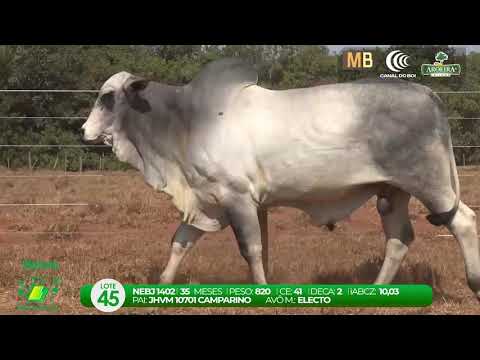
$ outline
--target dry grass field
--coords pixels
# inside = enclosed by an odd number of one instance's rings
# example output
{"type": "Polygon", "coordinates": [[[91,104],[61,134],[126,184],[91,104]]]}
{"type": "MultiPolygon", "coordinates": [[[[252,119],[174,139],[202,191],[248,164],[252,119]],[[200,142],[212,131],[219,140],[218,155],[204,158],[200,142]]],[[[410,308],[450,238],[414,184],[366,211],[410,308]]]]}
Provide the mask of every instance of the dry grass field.
{"type": "MultiPolygon", "coordinates": [[[[97,310],[82,307],[79,300],[79,290],[82,285],[104,278],[113,278],[123,283],[155,283],[168,258],[170,241],[179,221],[179,214],[164,194],[153,192],[136,172],[105,172],[100,176],[64,177],[62,172],[38,171],[33,173],[2,169],[0,173],[0,204],[18,203],[87,203],[89,206],[0,206],[0,314],[16,314],[17,284],[24,274],[21,263],[23,259],[54,260],[61,264],[59,273],[63,282],[57,298],[61,314],[100,314],[97,310]],[[37,177],[21,177],[32,174],[37,177]]],[[[368,283],[373,281],[380,267],[385,242],[373,200],[338,225],[333,232],[311,225],[307,216],[296,210],[285,208],[271,209],[269,218],[271,283],[368,283]]],[[[464,266],[459,247],[454,238],[437,236],[448,233],[446,229],[433,227],[425,220],[426,210],[414,199],[410,204],[412,222],[416,233],[416,238],[395,282],[402,283],[428,283],[434,288],[434,304],[426,308],[264,308],[251,309],[233,308],[172,308],[122,309],[114,314],[134,313],[139,314],[480,314],[480,305],[466,285],[464,266]]],[[[177,278],[178,283],[247,283],[249,279],[247,266],[239,252],[229,227],[223,232],[206,234],[186,259],[177,278]]],[[[461,169],[461,176],[462,200],[469,205],[480,205],[480,169],[461,169]]],[[[88,172],[83,175],[95,175],[99,173],[88,172]]]]}

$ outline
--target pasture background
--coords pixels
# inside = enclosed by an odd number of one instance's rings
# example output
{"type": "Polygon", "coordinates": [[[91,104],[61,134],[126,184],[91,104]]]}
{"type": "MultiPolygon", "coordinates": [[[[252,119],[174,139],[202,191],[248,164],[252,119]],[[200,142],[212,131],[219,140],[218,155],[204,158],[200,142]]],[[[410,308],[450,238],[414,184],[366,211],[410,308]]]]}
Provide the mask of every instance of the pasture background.
{"type": "MultiPolygon", "coordinates": [[[[338,56],[331,54],[326,46],[274,45],[169,45],[143,46],[39,45],[0,46],[0,89],[87,89],[98,90],[111,75],[120,71],[125,71],[157,81],[174,85],[187,84],[205,63],[226,56],[236,56],[252,64],[259,71],[259,85],[272,89],[300,88],[366,77],[361,71],[337,72],[338,56]]],[[[96,93],[0,93],[0,144],[73,145],[82,144],[79,129],[85,119],[46,119],[41,117],[87,117],[96,99],[96,93]],[[3,117],[20,117],[15,119],[3,117]]],[[[79,171],[81,157],[83,169],[95,170],[99,168],[99,157],[104,154],[102,168],[109,170],[125,170],[130,166],[116,161],[110,150],[103,148],[70,148],[47,147],[43,148],[0,148],[0,165],[15,168],[29,167],[28,151],[31,151],[31,165],[35,168],[65,168],[70,171],[79,171]]],[[[480,145],[480,93],[464,94],[441,94],[447,105],[452,129],[454,145],[480,145]]],[[[434,91],[445,91],[480,90],[480,53],[470,52],[467,57],[464,82],[460,82],[455,79],[431,79],[418,75],[416,80],[431,86],[434,91]]],[[[437,49],[446,49],[444,44],[436,47],[420,46],[416,48],[397,46],[374,49],[375,59],[383,59],[391,49],[404,49],[411,56],[432,63],[437,49]]],[[[460,148],[455,151],[458,164],[480,164],[480,148],[460,148]]],[[[386,71],[384,62],[376,60],[376,66],[378,73],[386,71]]]]}

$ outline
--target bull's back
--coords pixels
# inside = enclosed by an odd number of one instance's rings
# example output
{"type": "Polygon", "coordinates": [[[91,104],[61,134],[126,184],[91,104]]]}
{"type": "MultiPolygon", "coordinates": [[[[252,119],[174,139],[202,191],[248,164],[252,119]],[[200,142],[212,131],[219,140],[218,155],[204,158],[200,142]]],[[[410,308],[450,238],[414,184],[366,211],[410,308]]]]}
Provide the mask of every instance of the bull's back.
{"type": "Polygon", "coordinates": [[[278,193],[292,198],[306,194],[325,193],[348,187],[384,181],[388,181],[393,175],[389,170],[398,161],[398,166],[405,166],[406,159],[415,158],[414,152],[444,137],[445,125],[439,123],[438,105],[428,90],[422,86],[379,81],[320,86],[311,88],[279,91],[274,91],[252,86],[244,90],[233,108],[232,135],[241,128],[243,147],[247,153],[246,167],[253,177],[260,170],[265,175],[270,193],[278,193]]]}

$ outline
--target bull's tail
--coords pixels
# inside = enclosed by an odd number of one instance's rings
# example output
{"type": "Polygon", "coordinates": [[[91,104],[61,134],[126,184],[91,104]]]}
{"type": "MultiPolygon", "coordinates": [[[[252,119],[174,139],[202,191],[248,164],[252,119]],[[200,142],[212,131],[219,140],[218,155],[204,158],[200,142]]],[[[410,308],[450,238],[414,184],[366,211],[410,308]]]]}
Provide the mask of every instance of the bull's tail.
{"type": "Polygon", "coordinates": [[[426,217],[431,224],[436,226],[447,225],[451,222],[454,216],[458,209],[460,200],[460,189],[457,168],[456,170],[456,165],[451,136],[449,136],[449,144],[450,170],[450,174],[455,194],[455,200],[454,205],[451,210],[443,213],[435,214],[431,214],[426,217]]]}

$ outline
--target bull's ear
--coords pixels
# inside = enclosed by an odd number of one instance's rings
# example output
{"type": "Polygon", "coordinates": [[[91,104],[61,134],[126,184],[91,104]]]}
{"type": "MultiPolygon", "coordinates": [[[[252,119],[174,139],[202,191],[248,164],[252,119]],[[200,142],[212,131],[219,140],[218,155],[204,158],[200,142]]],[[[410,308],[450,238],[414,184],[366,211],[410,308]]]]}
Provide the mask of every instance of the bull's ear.
{"type": "Polygon", "coordinates": [[[149,103],[145,98],[141,97],[140,92],[144,90],[149,85],[149,80],[139,77],[133,76],[128,79],[125,82],[123,89],[126,96],[127,100],[131,107],[138,111],[143,113],[148,112],[152,109],[149,103]]]}

